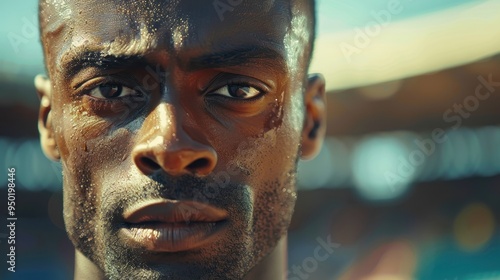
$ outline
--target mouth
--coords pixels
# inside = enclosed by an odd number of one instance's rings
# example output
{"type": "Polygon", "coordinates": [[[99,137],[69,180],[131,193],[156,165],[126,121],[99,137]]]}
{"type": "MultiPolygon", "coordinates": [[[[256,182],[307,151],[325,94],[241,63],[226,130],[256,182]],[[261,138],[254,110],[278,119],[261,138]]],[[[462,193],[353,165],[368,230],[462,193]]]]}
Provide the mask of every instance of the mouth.
{"type": "Polygon", "coordinates": [[[140,204],[128,209],[124,213],[124,226],[120,229],[119,236],[129,244],[134,247],[139,247],[151,252],[168,252],[172,253],[193,250],[204,246],[214,241],[222,235],[222,230],[226,227],[228,214],[227,212],[218,208],[209,205],[191,201],[185,201],[167,200],[161,199],[140,204]]]}

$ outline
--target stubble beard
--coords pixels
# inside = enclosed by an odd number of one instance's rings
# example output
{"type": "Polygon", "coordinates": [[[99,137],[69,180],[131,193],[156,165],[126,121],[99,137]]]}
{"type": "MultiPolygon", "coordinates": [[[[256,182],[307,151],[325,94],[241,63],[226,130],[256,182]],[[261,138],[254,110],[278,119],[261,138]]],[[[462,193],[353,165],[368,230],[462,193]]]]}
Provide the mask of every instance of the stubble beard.
{"type": "MultiPolygon", "coordinates": [[[[133,279],[243,279],[247,273],[275,248],[280,240],[286,235],[292,216],[296,198],[295,190],[298,154],[293,169],[274,181],[265,182],[251,188],[261,190],[253,195],[251,189],[236,196],[230,196],[234,201],[243,202],[254,201],[241,208],[226,209],[230,212],[230,217],[235,218],[224,239],[208,249],[200,249],[200,253],[207,257],[207,261],[195,263],[183,262],[167,265],[152,265],[143,260],[144,252],[129,248],[119,241],[117,235],[119,228],[113,228],[113,219],[124,207],[123,202],[102,203],[99,211],[92,204],[91,198],[84,202],[91,211],[76,212],[72,218],[76,221],[67,225],[68,233],[75,247],[79,250],[104,272],[106,279],[114,280],[133,279]],[[176,266],[188,268],[178,270],[176,266]],[[107,208],[101,209],[105,203],[107,208]]],[[[225,189],[242,189],[241,186],[235,186],[231,185],[225,189]]],[[[200,182],[184,183],[180,185],[191,185],[196,186],[200,182]]],[[[190,252],[180,252],[179,256],[185,256],[190,252]]],[[[141,193],[139,197],[147,197],[147,194],[141,193]]],[[[163,187],[159,183],[158,188],[163,187]]]]}
{"type": "MultiPolygon", "coordinates": [[[[231,227],[229,235],[233,241],[222,240],[212,252],[200,251],[210,257],[208,261],[202,264],[196,264],[196,269],[183,270],[182,274],[175,270],[169,270],[167,266],[157,266],[153,267],[144,262],[142,255],[128,248],[112,242],[106,247],[103,258],[103,266],[106,277],[111,280],[130,279],[174,279],[178,280],[189,279],[216,279],[225,280],[244,279],[250,270],[254,267],[275,248],[280,240],[286,236],[293,212],[296,196],[281,190],[291,188],[273,181],[263,185],[266,191],[259,194],[255,200],[254,210],[240,227],[231,227]],[[269,204],[280,206],[274,211],[270,211],[269,204]]],[[[108,230],[104,240],[116,240],[116,232],[108,230]]],[[[183,256],[184,252],[179,254],[183,256]]]]}

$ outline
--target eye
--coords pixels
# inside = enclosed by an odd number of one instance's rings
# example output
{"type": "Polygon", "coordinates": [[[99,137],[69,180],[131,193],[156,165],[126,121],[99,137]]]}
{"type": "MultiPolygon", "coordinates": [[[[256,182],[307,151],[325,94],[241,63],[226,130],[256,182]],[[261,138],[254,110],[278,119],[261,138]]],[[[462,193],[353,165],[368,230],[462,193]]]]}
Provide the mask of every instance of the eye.
{"type": "Polygon", "coordinates": [[[139,93],[135,90],[121,85],[107,84],[102,84],[90,90],[89,95],[96,98],[101,99],[110,99],[119,98],[132,95],[136,95],[139,93]]]}
{"type": "Polygon", "coordinates": [[[216,90],[211,93],[212,94],[216,94],[232,98],[241,99],[250,99],[261,94],[261,91],[251,86],[243,85],[236,85],[232,84],[234,85],[227,85],[216,90]]]}

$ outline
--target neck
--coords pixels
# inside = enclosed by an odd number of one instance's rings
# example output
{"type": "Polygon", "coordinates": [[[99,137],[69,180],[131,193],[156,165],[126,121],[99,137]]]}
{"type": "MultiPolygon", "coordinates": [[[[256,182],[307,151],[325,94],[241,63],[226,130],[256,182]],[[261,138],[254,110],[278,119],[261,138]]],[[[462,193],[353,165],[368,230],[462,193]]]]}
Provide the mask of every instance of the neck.
{"type": "MultiPolygon", "coordinates": [[[[245,278],[245,279],[280,280],[285,279],[286,275],[287,261],[287,238],[285,235],[278,243],[276,247],[253,268],[245,278]]],[[[82,254],[79,250],[75,250],[75,269],[74,280],[104,280],[106,279],[102,271],[89,259],[82,254]]]]}
{"type": "Polygon", "coordinates": [[[281,280],[286,279],[287,263],[287,236],[284,236],[278,243],[276,247],[272,250],[270,254],[263,258],[249,273],[245,278],[247,280],[255,279],[270,280],[281,280]]]}

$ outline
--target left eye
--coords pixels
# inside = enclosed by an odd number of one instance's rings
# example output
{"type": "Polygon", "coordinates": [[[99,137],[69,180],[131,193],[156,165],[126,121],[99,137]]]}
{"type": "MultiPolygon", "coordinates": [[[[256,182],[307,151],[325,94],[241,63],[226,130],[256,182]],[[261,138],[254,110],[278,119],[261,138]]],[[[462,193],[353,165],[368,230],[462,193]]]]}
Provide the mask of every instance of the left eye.
{"type": "Polygon", "coordinates": [[[227,85],[225,86],[220,88],[212,92],[212,94],[216,94],[238,99],[248,99],[252,98],[261,94],[261,91],[255,88],[250,86],[240,85],[227,85]]]}
{"type": "Polygon", "coordinates": [[[96,98],[103,99],[110,99],[133,95],[137,94],[137,91],[130,88],[119,85],[108,84],[104,84],[96,87],[91,90],[90,89],[89,95],[96,98]]]}

